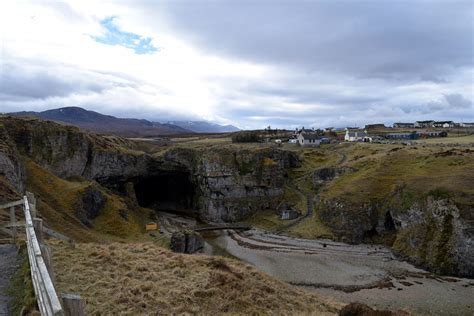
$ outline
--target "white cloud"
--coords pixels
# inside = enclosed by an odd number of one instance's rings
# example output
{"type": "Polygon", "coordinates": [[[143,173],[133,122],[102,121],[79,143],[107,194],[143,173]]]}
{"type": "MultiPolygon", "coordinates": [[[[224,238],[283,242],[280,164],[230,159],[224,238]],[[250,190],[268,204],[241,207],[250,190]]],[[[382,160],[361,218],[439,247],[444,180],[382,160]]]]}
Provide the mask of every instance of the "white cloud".
{"type": "MultiPolygon", "coordinates": [[[[272,125],[282,127],[298,125],[314,126],[339,125],[377,121],[404,120],[408,112],[415,120],[430,115],[434,118],[448,114],[453,115],[449,119],[469,115],[474,97],[472,90],[472,66],[446,73],[442,80],[420,80],[405,80],[358,76],[343,71],[331,72],[282,63],[271,58],[274,52],[268,50],[268,60],[256,60],[243,55],[221,54],[219,50],[201,46],[175,28],[167,5],[157,2],[106,2],[77,0],[65,2],[0,2],[1,57],[0,66],[0,111],[39,110],[63,106],[80,106],[113,115],[141,117],[157,120],[181,118],[192,119],[208,119],[250,128],[272,125]],[[117,45],[111,46],[96,42],[93,38],[105,34],[99,21],[112,16],[120,30],[152,39],[151,44],[159,49],[157,53],[140,55],[132,49],[117,45]],[[456,104],[449,113],[442,112],[447,109],[432,105],[440,101],[456,104]]],[[[396,58],[396,53],[392,52],[389,59],[396,58]]],[[[295,58],[301,52],[293,51],[295,58]]]]}

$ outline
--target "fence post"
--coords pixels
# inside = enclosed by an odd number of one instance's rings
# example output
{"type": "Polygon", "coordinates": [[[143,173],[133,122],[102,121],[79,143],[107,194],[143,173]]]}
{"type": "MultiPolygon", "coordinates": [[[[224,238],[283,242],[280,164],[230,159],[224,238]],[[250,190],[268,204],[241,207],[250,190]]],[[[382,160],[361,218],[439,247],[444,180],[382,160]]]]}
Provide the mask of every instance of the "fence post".
{"type": "Polygon", "coordinates": [[[13,206],[11,207],[10,208],[10,215],[11,229],[12,233],[13,243],[16,244],[17,238],[17,229],[16,224],[15,207],[13,206]]]}
{"type": "Polygon", "coordinates": [[[38,242],[40,243],[38,244],[43,244],[44,239],[43,230],[43,220],[38,218],[33,218],[33,224],[38,242]]]}
{"type": "Polygon", "coordinates": [[[41,244],[40,246],[42,255],[44,261],[49,274],[52,282],[55,287],[56,284],[54,271],[52,263],[52,254],[50,249],[51,248],[46,245],[41,244]]]}
{"type": "Polygon", "coordinates": [[[26,192],[26,193],[28,200],[30,208],[30,213],[32,217],[33,218],[35,218],[37,216],[36,203],[36,199],[33,193],[29,192],[26,192]]]}
{"type": "Polygon", "coordinates": [[[76,294],[68,293],[64,293],[61,295],[64,312],[64,316],[84,316],[85,314],[85,303],[83,299],[81,299],[80,295],[76,294]]]}

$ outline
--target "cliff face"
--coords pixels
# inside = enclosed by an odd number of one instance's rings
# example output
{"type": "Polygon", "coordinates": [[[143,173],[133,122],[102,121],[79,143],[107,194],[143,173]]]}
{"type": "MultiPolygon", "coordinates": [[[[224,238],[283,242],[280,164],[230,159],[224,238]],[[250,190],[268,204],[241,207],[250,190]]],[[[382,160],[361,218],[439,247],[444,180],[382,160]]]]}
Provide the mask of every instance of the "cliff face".
{"type": "Polygon", "coordinates": [[[413,263],[436,273],[470,277],[474,276],[474,232],[473,221],[464,214],[452,199],[438,199],[432,196],[428,196],[409,205],[404,206],[395,198],[390,205],[353,205],[341,200],[326,201],[321,208],[321,218],[341,240],[351,243],[360,243],[376,236],[390,236],[389,240],[396,253],[413,263]]]}
{"type": "Polygon", "coordinates": [[[332,170],[321,169],[313,173],[313,186],[317,188],[322,201],[316,207],[321,220],[329,227],[337,238],[352,243],[368,242],[383,243],[391,247],[396,253],[419,266],[437,273],[473,277],[474,271],[472,259],[474,255],[474,150],[459,146],[412,146],[365,144],[354,144],[343,149],[347,160],[332,170]]]}
{"type": "Polygon", "coordinates": [[[7,134],[5,127],[0,122],[0,202],[6,202],[19,197],[18,193],[23,192],[24,186],[24,166],[18,158],[19,154],[7,134]]]}
{"type": "MultiPolygon", "coordinates": [[[[202,149],[171,149],[162,155],[154,156],[142,152],[131,150],[131,145],[121,138],[111,137],[103,137],[83,132],[76,128],[34,119],[7,118],[2,120],[9,138],[21,154],[30,158],[43,168],[62,178],[80,177],[89,180],[94,180],[107,187],[132,195],[140,196],[140,192],[130,192],[130,187],[134,185],[135,191],[142,187],[136,185],[145,179],[154,179],[148,187],[148,199],[164,197],[158,190],[169,190],[169,195],[181,200],[179,195],[180,183],[175,182],[181,178],[173,175],[188,175],[185,180],[190,182],[182,184],[192,186],[188,204],[198,211],[199,216],[203,221],[218,222],[237,221],[259,210],[272,206],[274,197],[281,195],[287,168],[298,166],[298,159],[293,153],[276,149],[260,149],[248,150],[235,147],[202,149]],[[164,182],[174,183],[176,187],[169,189],[164,182]],[[174,188],[179,193],[171,192],[174,188]]],[[[4,164],[9,164],[8,175],[20,188],[22,181],[17,179],[22,173],[12,166],[12,161],[4,159],[4,164]]]]}
{"type": "Polygon", "coordinates": [[[113,178],[125,178],[144,173],[147,167],[149,160],[147,156],[122,147],[124,141],[119,138],[111,137],[107,138],[85,133],[74,127],[61,125],[52,122],[33,119],[5,118],[2,122],[10,140],[14,143],[20,153],[31,158],[38,164],[59,177],[66,178],[79,176],[89,179],[113,178]]]}
{"type": "Polygon", "coordinates": [[[437,273],[466,276],[470,277],[474,276],[474,241],[474,228],[471,221],[463,216],[462,212],[454,202],[448,198],[439,199],[429,196],[425,199],[414,203],[407,209],[397,208],[392,211],[392,215],[397,232],[396,238],[393,247],[398,253],[415,263],[437,273]]]}
{"type": "Polygon", "coordinates": [[[200,215],[203,220],[217,222],[226,221],[231,222],[240,220],[260,210],[267,208],[276,208],[275,198],[282,194],[287,169],[298,165],[298,159],[290,152],[273,149],[252,150],[218,149],[206,153],[198,160],[195,170],[195,180],[199,190],[197,201],[197,206],[200,211],[200,215]]]}

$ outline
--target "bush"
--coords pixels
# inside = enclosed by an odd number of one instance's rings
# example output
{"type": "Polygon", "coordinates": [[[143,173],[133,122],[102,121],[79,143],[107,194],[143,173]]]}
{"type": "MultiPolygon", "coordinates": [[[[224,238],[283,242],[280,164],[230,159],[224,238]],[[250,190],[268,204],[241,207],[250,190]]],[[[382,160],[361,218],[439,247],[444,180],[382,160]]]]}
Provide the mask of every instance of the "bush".
{"type": "Polygon", "coordinates": [[[258,132],[252,131],[248,131],[250,132],[242,132],[234,133],[232,136],[232,142],[235,143],[245,143],[260,142],[261,140],[261,138],[258,132]]]}
{"type": "Polygon", "coordinates": [[[450,194],[446,189],[440,188],[436,188],[438,189],[434,189],[428,192],[428,195],[433,197],[436,200],[448,199],[450,198],[450,194]]]}

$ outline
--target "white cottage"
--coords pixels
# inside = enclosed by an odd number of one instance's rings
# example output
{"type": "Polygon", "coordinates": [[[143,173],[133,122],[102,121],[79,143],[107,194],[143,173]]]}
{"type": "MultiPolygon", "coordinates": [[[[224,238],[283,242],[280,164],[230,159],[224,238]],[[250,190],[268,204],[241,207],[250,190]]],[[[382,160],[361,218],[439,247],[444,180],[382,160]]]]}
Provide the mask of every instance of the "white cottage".
{"type": "Polygon", "coordinates": [[[299,146],[313,146],[317,147],[320,146],[321,141],[319,137],[315,134],[311,134],[299,133],[297,138],[299,146]]]}
{"type": "Polygon", "coordinates": [[[358,142],[356,141],[370,142],[372,141],[372,137],[369,136],[366,131],[360,132],[362,131],[352,131],[346,130],[346,134],[345,135],[344,140],[350,142],[358,142]]]}

